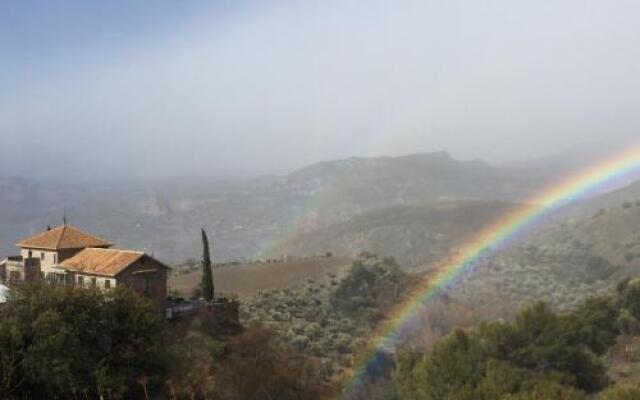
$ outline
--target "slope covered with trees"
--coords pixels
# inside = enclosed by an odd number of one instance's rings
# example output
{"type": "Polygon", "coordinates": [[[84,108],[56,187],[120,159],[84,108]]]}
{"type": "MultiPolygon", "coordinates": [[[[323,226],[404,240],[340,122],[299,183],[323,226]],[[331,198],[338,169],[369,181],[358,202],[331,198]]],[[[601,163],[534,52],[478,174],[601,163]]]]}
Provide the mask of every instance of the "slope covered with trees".
{"type": "Polygon", "coordinates": [[[556,313],[544,303],[537,303],[523,309],[513,320],[486,322],[467,330],[457,329],[437,342],[429,349],[410,348],[400,352],[391,385],[395,388],[387,398],[434,400],[446,399],[455,400],[521,400],[525,399],[572,400],[587,399],[596,394],[598,399],[625,399],[638,393],[639,388],[626,384],[616,385],[608,371],[607,357],[616,342],[626,337],[639,334],[640,302],[640,281],[625,281],[619,284],[613,295],[589,298],[572,312],[556,313]]]}

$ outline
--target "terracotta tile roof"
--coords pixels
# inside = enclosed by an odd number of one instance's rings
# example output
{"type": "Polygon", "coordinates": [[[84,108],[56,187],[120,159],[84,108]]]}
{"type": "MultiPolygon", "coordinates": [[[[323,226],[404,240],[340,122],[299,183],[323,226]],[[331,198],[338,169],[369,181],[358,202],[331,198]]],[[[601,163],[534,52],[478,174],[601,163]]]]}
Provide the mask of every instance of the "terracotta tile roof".
{"type": "Polygon", "coordinates": [[[90,247],[110,247],[111,243],[74,227],[67,225],[62,225],[50,230],[42,232],[28,238],[24,239],[17,243],[17,246],[23,248],[33,248],[49,250],[78,249],[90,247]]]}
{"type": "Polygon", "coordinates": [[[90,274],[114,277],[146,254],[142,252],[131,251],[112,249],[88,248],[81,251],[72,257],[61,262],[59,266],[68,270],[90,274]]]}

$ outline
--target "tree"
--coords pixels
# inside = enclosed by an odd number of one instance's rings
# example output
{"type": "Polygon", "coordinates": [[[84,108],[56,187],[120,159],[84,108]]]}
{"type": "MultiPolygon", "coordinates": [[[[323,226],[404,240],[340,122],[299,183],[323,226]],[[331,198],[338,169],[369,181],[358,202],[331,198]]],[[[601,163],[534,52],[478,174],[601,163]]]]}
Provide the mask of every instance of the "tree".
{"type": "Polygon", "coordinates": [[[334,310],[349,318],[360,319],[369,319],[368,323],[373,324],[382,316],[386,309],[395,303],[399,295],[408,283],[408,277],[393,260],[381,261],[377,259],[370,258],[366,261],[355,261],[346,275],[331,294],[329,301],[334,310]]]}
{"type": "Polygon", "coordinates": [[[290,400],[312,400],[321,398],[321,391],[319,385],[319,365],[306,356],[291,349],[278,344],[274,332],[259,326],[250,326],[242,333],[232,338],[229,343],[228,353],[219,363],[219,367],[216,373],[217,398],[225,400],[260,400],[267,399],[290,400]]]}
{"type": "Polygon", "coordinates": [[[216,383],[215,368],[218,358],[224,351],[225,343],[214,338],[198,329],[193,327],[185,332],[184,336],[180,336],[179,340],[175,340],[171,350],[175,355],[172,365],[171,379],[168,383],[169,391],[175,399],[206,399],[215,398],[216,383]]]}
{"type": "Polygon", "coordinates": [[[206,300],[211,302],[214,298],[214,286],[212,272],[212,268],[210,256],[210,251],[208,238],[205,230],[202,229],[203,254],[202,265],[203,273],[201,283],[201,287],[202,297],[206,300]]]}
{"type": "Polygon", "coordinates": [[[616,332],[615,323],[617,315],[609,299],[591,299],[573,315],[559,315],[542,303],[537,303],[521,311],[514,321],[485,323],[474,329],[467,331],[458,330],[436,343],[429,352],[410,351],[400,355],[394,378],[404,398],[434,400],[440,399],[459,400],[528,399],[584,399],[584,392],[593,393],[605,387],[608,381],[604,365],[597,355],[604,354],[611,345],[616,332]]]}
{"type": "MultiPolygon", "coordinates": [[[[520,367],[546,374],[558,374],[560,383],[571,383],[579,389],[589,392],[595,392],[605,387],[608,382],[604,365],[595,355],[588,342],[601,346],[605,346],[601,341],[589,335],[594,329],[583,329],[582,325],[575,322],[575,315],[558,315],[543,303],[537,303],[522,310],[512,323],[494,324],[492,329],[484,329],[489,325],[481,326],[479,333],[487,344],[490,354],[495,358],[508,361],[520,367]]],[[[599,321],[597,316],[594,320],[599,321]]],[[[591,322],[586,320],[587,325],[591,322]]]]}
{"type": "Polygon", "coordinates": [[[123,286],[107,292],[89,289],[76,289],[35,285],[23,285],[16,288],[0,313],[0,399],[32,398],[143,398],[143,393],[163,385],[166,377],[167,354],[166,349],[165,322],[156,305],[123,286]]]}
{"type": "Polygon", "coordinates": [[[614,345],[620,332],[618,325],[620,313],[613,300],[608,297],[601,296],[599,297],[592,297],[583,302],[569,317],[569,322],[578,335],[582,343],[589,347],[589,349],[599,356],[604,355],[609,348],[614,345]]]}
{"type": "Polygon", "coordinates": [[[481,344],[476,337],[462,330],[456,330],[441,341],[435,344],[431,352],[423,354],[411,351],[401,355],[398,361],[398,366],[394,378],[403,397],[410,400],[416,399],[435,400],[441,399],[462,400],[473,400],[475,389],[484,376],[487,358],[483,351],[481,344]]]}

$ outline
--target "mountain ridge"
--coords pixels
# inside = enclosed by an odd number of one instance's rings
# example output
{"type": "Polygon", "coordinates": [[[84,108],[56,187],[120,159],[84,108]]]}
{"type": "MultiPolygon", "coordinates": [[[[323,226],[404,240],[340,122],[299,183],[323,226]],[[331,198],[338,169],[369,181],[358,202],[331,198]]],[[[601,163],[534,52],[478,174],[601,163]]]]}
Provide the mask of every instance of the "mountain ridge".
{"type": "Polygon", "coordinates": [[[60,222],[65,210],[70,222],[127,247],[152,252],[169,262],[178,262],[199,255],[198,229],[205,227],[214,241],[214,257],[219,260],[256,258],[272,245],[273,240],[288,234],[303,234],[346,221],[362,213],[400,205],[409,205],[435,201],[456,201],[469,200],[517,202],[529,196],[554,178],[551,173],[529,179],[520,172],[478,161],[458,161],[446,152],[412,154],[398,157],[352,158],[316,163],[281,176],[272,176],[229,182],[202,183],[181,181],[145,182],[107,182],[83,183],[44,182],[22,178],[0,178],[0,255],[15,251],[12,245],[18,239],[60,222]]]}

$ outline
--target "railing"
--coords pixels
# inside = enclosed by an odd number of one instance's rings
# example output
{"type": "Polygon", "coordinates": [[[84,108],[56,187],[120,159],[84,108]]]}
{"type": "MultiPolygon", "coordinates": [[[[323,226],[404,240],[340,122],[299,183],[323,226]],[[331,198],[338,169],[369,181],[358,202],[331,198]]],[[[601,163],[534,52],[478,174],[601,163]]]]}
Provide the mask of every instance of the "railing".
{"type": "Polygon", "coordinates": [[[195,312],[202,309],[208,309],[221,307],[225,308],[237,302],[237,294],[230,293],[226,295],[234,295],[236,298],[222,297],[222,293],[218,293],[214,301],[208,302],[202,299],[194,299],[188,300],[181,298],[168,298],[166,305],[166,318],[169,319],[175,318],[183,315],[195,312]]]}

